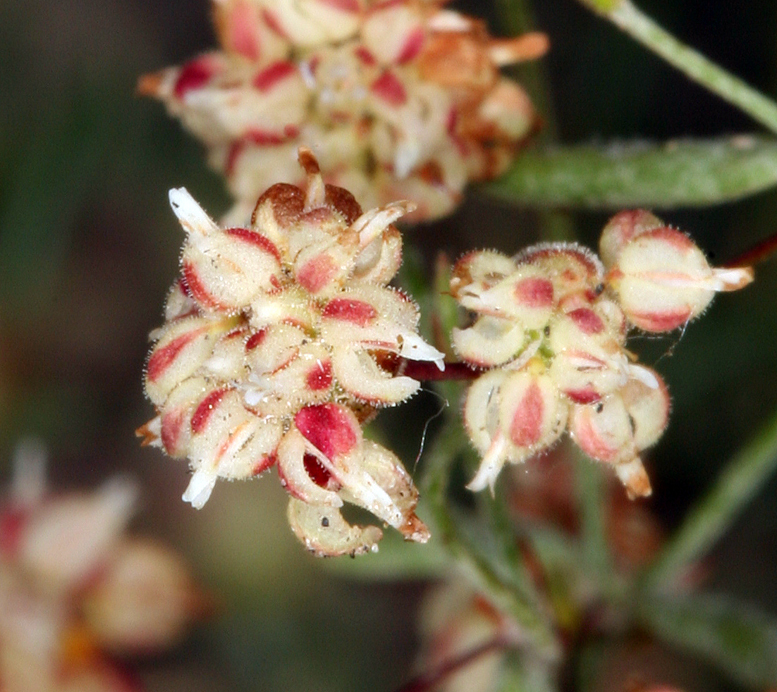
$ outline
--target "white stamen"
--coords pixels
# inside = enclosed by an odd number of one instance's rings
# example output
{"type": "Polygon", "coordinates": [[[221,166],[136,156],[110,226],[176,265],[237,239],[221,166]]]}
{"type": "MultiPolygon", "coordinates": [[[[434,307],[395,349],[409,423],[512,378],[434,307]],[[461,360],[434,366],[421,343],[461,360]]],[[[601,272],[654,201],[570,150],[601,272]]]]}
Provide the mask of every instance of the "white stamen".
{"type": "Polygon", "coordinates": [[[359,234],[360,247],[365,247],[376,238],[391,224],[399,218],[415,210],[417,205],[409,201],[398,201],[381,208],[374,208],[364,213],[351,224],[351,229],[359,234]]]}
{"type": "Polygon", "coordinates": [[[422,361],[433,361],[440,371],[444,371],[445,367],[444,362],[444,354],[426,342],[419,336],[411,332],[406,332],[401,335],[401,340],[400,355],[411,360],[422,361]]]}
{"type": "Polygon", "coordinates": [[[637,365],[629,365],[628,370],[630,377],[641,382],[651,389],[655,390],[659,388],[659,382],[653,372],[643,366],[637,365]]]}

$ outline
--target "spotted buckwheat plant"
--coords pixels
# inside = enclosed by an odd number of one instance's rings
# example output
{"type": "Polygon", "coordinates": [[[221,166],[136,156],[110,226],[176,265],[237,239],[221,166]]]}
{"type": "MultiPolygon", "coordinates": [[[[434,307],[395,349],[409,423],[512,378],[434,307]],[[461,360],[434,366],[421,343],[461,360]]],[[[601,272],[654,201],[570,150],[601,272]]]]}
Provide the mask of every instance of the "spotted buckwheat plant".
{"type": "Polygon", "coordinates": [[[181,259],[181,275],[168,296],[165,325],[151,334],[155,342],[147,363],[145,390],[160,414],[141,429],[149,442],[160,446],[173,457],[188,458],[194,473],[183,498],[199,508],[205,504],[218,478],[241,479],[254,477],[274,465],[290,497],[288,515],[294,533],[317,555],[355,554],[374,549],[382,534],[377,526],[350,526],[338,511],[345,501],[359,505],[402,533],[406,539],[425,543],[430,533],[414,512],[419,493],[395,454],[362,436],[362,425],[378,408],[404,402],[421,384],[401,374],[402,359],[434,361],[442,369],[442,354],[424,342],[417,333],[418,307],[405,293],[387,286],[401,263],[401,236],[391,223],[413,207],[408,203],[397,203],[365,212],[345,189],[324,184],[316,160],[307,149],[299,153],[307,178],[305,190],[289,184],[275,184],[257,200],[250,227],[221,228],[211,220],[184,189],[171,190],[170,202],[187,235],[181,259]]]}
{"type": "Polygon", "coordinates": [[[535,125],[535,113],[523,88],[499,74],[500,66],[540,56],[548,47],[544,35],[530,34],[512,40],[490,38],[482,22],[444,8],[445,0],[214,0],[213,7],[221,50],[199,56],[184,65],[142,78],[139,91],[159,98],[208,149],[210,163],[225,175],[236,203],[228,222],[244,224],[259,194],[276,182],[300,183],[295,154],[301,143],[314,149],[329,182],[347,188],[368,208],[407,198],[415,202],[414,221],[447,215],[459,202],[467,181],[491,178],[504,171],[518,147],[535,125]]]}
{"type": "Polygon", "coordinates": [[[612,466],[631,497],[650,495],[652,489],[639,454],[659,439],[668,422],[670,401],[666,386],[657,372],[635,362],[635,356],[626,349],[626,338],[631,327],[653,333],[673,331],[703,312],[716,291],[736,290],[753,281],[751,268],[712,269],[698,247],[683,233],[667,226],[649,212],[638,210],[619,213],[605,226],[600,243],[601,260],[585,247],[569,243],[540,244],[526,249],[513,258],[491,251],[473,252],[462,257],[454,267],[449,288],[460,305],[475,316],[471,326],[453,331],[452,342],[461,360],[487,370],[470,385],[464,406],[464,420],[470,440],[482,457],[480,468],[468,487],[476,491],[493,486],[505,462],[518,463],[551,447],[566,430],[589,457],[612,466]]]}

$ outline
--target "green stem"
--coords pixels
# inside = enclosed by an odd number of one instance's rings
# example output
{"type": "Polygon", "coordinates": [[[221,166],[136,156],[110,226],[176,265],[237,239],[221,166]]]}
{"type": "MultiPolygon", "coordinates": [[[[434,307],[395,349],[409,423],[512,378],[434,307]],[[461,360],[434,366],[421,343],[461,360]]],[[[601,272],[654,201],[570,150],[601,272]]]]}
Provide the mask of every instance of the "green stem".
{"type": "Polygon", "coordinates": [[[433,516],[435,532],[455,558],[469,571],[475,582],[477,588],[499,608],[514,618],[525,633],[539,655],[548,660],[556,660],[559,654],[559,646],[549,618],[544,615],[539,598],[530,583],[518,585],[520,574],[513,574],[509,584],[501,575],[499,569],[488,560],[461,527],[461,518],[455,516],[451,510],[447,491],[451,464],[468,445],[460,422],[456,416],[451,415],[443,429],[439,431],[426,459],[427,467],[424,483],[424,490],[433,516]]]}
{"type": "Polygon", "coordinates": [[[607,542],[606,519],[605,511],[607,506],[606,487],[600,468],[578,452],[576,462],[576,481],[581,520],[581,532],[583,555],[586,565],[597,578],[597,582],[604,588],[611,580],[613,569],[612,556],[607,542]]]}
{"type": "Polygon", "coordinates": [[[743,449],[733,457],[712,488],[690,513],[679,530],[644,577],[643,586],[655,590],[669,590],[687,571],[692,564],[702,557],[725,531],[777,467],[777,412],[769,421],[743,449]]]}
{"type": "MultiPolygon", "coordinates": [[[[558,129],[556,115],[545,69],[541,61],[535,61],[524,64],[520,64],[512,67],[511,72],[525,86],[542,118],[542,129],[532,141],[547,144],[558,141],[558,129]]],[[[526,0],[496,0],[497,11],[502,24],[509,35],[517,35],[535,30],[534,16],[526,0]]],[[[570,241],[575,239],[576,232],[572,219],[567,212],[555,210],[542,210],[539,214],[542,241],[570,241]]]]}
{"type": "Polygon", "coordinates": [[[686,75],[744,112],[773,132],[777,134],[777,104],[733,75],[678,40],[641,11],[628,0],[580,0],[583,4],[609,20],[634,39],[661,57],[686,75]]]}

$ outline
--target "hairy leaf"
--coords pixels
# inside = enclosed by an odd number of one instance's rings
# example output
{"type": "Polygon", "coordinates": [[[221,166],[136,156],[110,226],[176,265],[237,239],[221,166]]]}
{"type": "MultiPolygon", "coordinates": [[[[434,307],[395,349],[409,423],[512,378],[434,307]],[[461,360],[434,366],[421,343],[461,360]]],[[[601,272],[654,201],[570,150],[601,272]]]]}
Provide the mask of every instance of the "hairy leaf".
{"type": "Polygon", "coordinates": [[[669,599],[645,599],[638,611],[643,623],[664,640],[699,655],[740,683],[763,689],[777,684],[777,623],[748,605],[726,597],[711,595],[696,595],[669,599]]]}
{"type": "Polygon", "coordinates": [[[705,140],[685,139],[661,143],[635,142],[548,148],[525,152],[519,156],[511,169],[501,179],[481,186],[486,193],[505,200],[526,205],[602,209],[618,209],[626,207],[676,208],[712,205],[745,197],[777,185],[777,139],[741,135],[733,137],[705,140]]]}

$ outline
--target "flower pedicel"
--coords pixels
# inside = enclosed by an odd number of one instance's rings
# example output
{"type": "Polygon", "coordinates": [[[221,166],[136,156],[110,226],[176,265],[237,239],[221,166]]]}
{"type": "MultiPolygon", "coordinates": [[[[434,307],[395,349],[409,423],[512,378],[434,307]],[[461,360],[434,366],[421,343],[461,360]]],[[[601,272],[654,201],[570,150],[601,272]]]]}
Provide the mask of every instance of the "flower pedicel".
{"type": "Polygon", "coordinates": [[[703,312],[716,291],[736,290],[753,281],[751,268],[712,269],[697,246],[684,234],[667,226],[649,212],[639,210],[619,213],[605,226],[600,245],[603,262],[586,248],[570,243],[543,244],[528,248],[512,259],[493,251],[473,252],[462,257],[454,267],[450,290],[461,306],[475,315],[472,325],[452,332],[453,344],[462,361],[487,369],[469,388],[464,407],[464,420],[471,441],[483,458],[479,469],[468,488],[475,490],[492,487],[505,462],[517,463],[552,446],[568,428],[573,439],[590,458],[612,465],[631,498],[651,494],[651,487],[639,454],[659,439],[668,422],[670,400],[665,384],[656,372],[638,364],[625,346],[628,330],[633,327],[654,333],[675,330],[703,312]]]}
{"type": "Polygon", "coordinates": [[[181,261],[181,276],[170,291],[165,312],[166,324],[151,335],[155,343],[148,360],[144,386],[159,415],[138,431],[173,457],[188,458],[194,473],[183,498],[199,508],[206,503],[218,478],[246,480],[275,465],[290,497],[288,515],[294,533],[317,555],[357,554],[374,549],[383,532],[376,526],[350,526],[338,511],[345,501],[364,507],[411,541],[426,542],[430,533],[414,512],[419,493],[395,454],[362,436],[362,426],[379,407],[395,405],[412,396],[421,383],[401,374],[402,359],[433,361],[442,369],[442,354],[424,342],[417,333],[418,307],[408,296],[387,286],[401,263],[401,236],[391,223],[413,208],[410,203],[395,203],[363,213],[351,193],[324,183],[312,152],[302,148],[298,156],[307,178],[305,190],[289,184],[275,184],[258,199],[250,227],[219,228],[183,188],[170,191],[171,204],[187,235],[181,261]]]}

